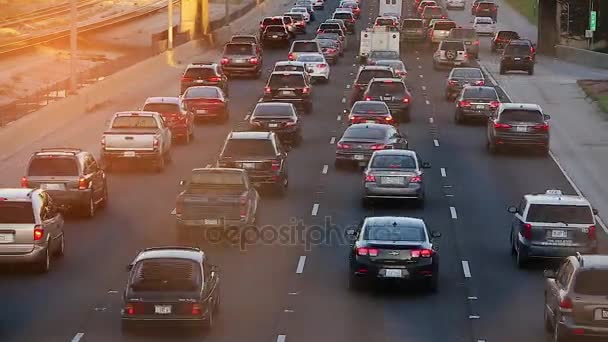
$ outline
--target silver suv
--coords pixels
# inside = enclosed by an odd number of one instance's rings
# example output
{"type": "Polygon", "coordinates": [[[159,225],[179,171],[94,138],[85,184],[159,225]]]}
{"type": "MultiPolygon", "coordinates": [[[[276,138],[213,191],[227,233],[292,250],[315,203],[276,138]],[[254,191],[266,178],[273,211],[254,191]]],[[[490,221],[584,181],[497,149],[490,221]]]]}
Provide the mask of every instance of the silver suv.
{"type": "Polygon", "coordinates": [[[454,67],[459,66],[465,66],[469,64],[468,56],[465,44],[462,40],[455,40],[448,39],[441,41],[438,47],[433,56],[433,66],[436,71],[439,67],[444,66],[454,67]]]}
{"type": "Polygon", "coordinates": [[[598,246],[594,214],[597,214],[597,210],[593,209],[588,201],[584,197],[573,195],[563,195],[560,190],[548,190],[543,194],[531,194],[525,195],[518,206],[512,206],[507,210],[514,215],[511,226],[510,242],[512,253],[516,258],[516,263],[520,268],[525,266],[530,258],[536,257],[545,258],[560,258],[575,255],[577,252],[595,254],[598,246]]]}
{"type": "Polygon", "coordinates": [[[48,193],[40,189],[0,189],[0,264],[33,264],[38,272],[47,272],[50,268],[51,255],[63,256],[65,247],[64,234],[64,219],[57,209],[48,193]]]}
{"type": "Polygon", "coordinates": [[[545,270],[545,291],[544,295],[545,301],[544,311],[545,329],[552,336],[551,341],[563,342],[568,341],[575,341],[575,338],[592,337],[608,337],[608,289],[606,285],[608,281],[608,256],[604,255],[578,255],[567,257],[556,272],[549,270],[545,270]]]}

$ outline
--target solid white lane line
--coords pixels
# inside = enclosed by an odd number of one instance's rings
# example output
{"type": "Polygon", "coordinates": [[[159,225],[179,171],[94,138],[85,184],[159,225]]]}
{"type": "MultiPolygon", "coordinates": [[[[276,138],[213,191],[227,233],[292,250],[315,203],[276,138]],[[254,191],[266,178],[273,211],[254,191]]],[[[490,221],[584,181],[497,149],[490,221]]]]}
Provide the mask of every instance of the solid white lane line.
{"type": "Polygon", "coordinates": [[[171,215],[176,215],[176,208],[175,208],[171,211],[171,215]]]}
{"type": "Polygon", "coordinates": [[[463,259],[462,264],[463,271],[465,278],[471,278],[471,273],[469,265],[469,262],[463,259]]]}
{"type": "Polygon", "coordinates": [[[338,115],[337,117],[337,121],[341,121],[341,117],[342,119],[341,115],[338,115]]]}
{"type": "Polygon", "coordinates": [[[457,219],[457,215],[456,208],[452,206],[451,205],[450,210],[451,218],[453,219],[457,219]]]}
{"type": "Polygon", "coordinates": [[[440,168],[441,175],[442,177],[446,177],[447,176],[446,171],[446,169],[444,168],[440,168]]]}
{"type": "Polygon", "coordinates": [[[425,103],[428,105],[430,105],[430,101],[429,100],[425,100],[425,103]]]}
{"type": "Polygon", "coordinates": [[[424,78],[423,77],[422,73],[421,75],[419,75],[420,78],[424,78]]]}
{"type": "Polygon", "coordinates": [[[328,172],[328,166],[326,163],[323,167],[322,172],[322,174],[327,174],[328,172]]]}
{"type": "Polygon", "coordinates": [[[346,103],[346,99],[344,96],[341,100],[341,103],[346,103]]]}
{"type": "Polygon", "coordinates": [[[429,118],[429,123],[432,124],[434,123],[434,118],[430,117],[432,118],[429,118]]]}
{"type": "Polygon", "coordinates": [[[303,272],[306,260],[306,256],[301,256],[300,255],[299,260],[297,265],[296,274],[302,274],[303,272]]]}
{"type": "Polygon", "coordinates": [[[75,335],[71,341],[72,342],[79,342],[83,337],[84,335],[85,334],[80,332],[75,335]]]}
{"type": "Polygon", "coordinates": [[[248,113],[244,118],[244,122],[245,121],[249,120],[250,116],[248,113]]]}
{"type": "Polygon", "coordinates": [[[426,86],[421,86],[422,90],[425,91],[426,90],[426,86]]]}
{"type": "Polygon", "coordinates": [[[416,57],[416,60],[420,60],[420,57],[416,57]]]}
{"type": "Polygon", "coordinates": [[[317,216],[319,208],[319,204],[317,203],[316,202],[313,206],[311,213],[312,216],[317,216]]]}
{"type": "Polygon", "coordinates": [[[435,147],[439,147],[440,145],[439,146],[439,141],[436,139],[434,139],[433,142],[435,147]]]}
{"type": "Polygon", "coordinates": [[[420,65],[417,67],[420,69],[422,69],[422,66],[420,65]]]}
{"type": "Polygon", "coordinates": [[[286,340],[286,335],[278,335],[277,338],[276,342],[285,342],[286,340]]]}
{"type": "Polygon", "coordinates": [[[330,142],[330,144],[334,144],[335,142],[336,137],[335,139],[335,137],[331,137],[330,142]]]}

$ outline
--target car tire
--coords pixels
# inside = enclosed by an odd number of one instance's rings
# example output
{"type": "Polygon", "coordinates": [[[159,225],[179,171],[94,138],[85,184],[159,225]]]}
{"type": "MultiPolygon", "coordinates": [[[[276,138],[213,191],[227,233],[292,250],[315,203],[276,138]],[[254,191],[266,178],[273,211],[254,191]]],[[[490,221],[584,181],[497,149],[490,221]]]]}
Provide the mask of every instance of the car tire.
{"type": "Polygon", "coordinates": [[[204,321],[204,328],[206,329],[212,329],[215,323],[214,318],[215,311],[216,310],[212,309],[210,310],[209,311],[208,316],[204,321]]]}
{"type": "Polygon", "coordinates": [[[534,73],[534,68],[532,67],[533,68],[529,68],[528,71],[528,75],[533,75],[534,73]]]}
{"type": "Polygon", "coordinates": [[[410,109],[408,108],[402,112],[400,117],[403,122],[411,122],[411,120],[410,109]]]}
{"type": "Polygon", "coordinates": [[[528,263],[528,257],[526,253],[520,250],[519,245],[516,249],[515,261],[517,266],[520,269],[525,269],[528,263]]]}
{"type": "Polygon", "coordinates": [[[284,197],[287,191],[289,183],[287,177],[284,177],[281,182],[282,183],[276,183],[274,186],[274,192],[276,196],[280,197],[284,197]]]}
{"type": "Polygon", "coordinates": [[[63,232],[59,241],[59,244],[55,251],[54,250],[53,256],[59,257],[63,257],[65,254],[65,235],[63,232]]]}
{"type": "Polygon", "coordinates": [[[93,218],[95,214],[96,205],[92,195],[91,195],[86,202],[81,205],[81,213],[83,217],[88,218],[93,218]]]}
{"type": "Polygon", "coordinates": [[[461,112],[458,109],[456,112],[455,110],[454,120],[456,124],[462,124],[463,122],[463,120],[461,112]]]}
{"type": "Polygon", "coordinates": [[[492,154],[495,154],[497,151],[497,147],[495,143],[491,141],[488,141],[487,143],[487,147],[488,151],[492,154]]]}
{"type": "Polygon", "coordinates": [[[190,142],[191,135],[190,133],[186,133],[181,139],[181,143],[185,145],[188,145],[190,142]]]}
{"type": "Polygon", "coordinates": [[[553,328],[553,331],[551,340],[554,342],[569,342],[572,340],[564,335],[559,327],[559,324],[555,324],[553,328]]]}
{"type": "Polygon", "coordinates": [[[548,145],[541,147],[541,151],[540,151],[543,156],[548,156],[550,152],[550,150],[549,145],[548,145]]]}
{"type": "Polygon", "coordinates": [[[99,204],[99,208],[103,208],[107,207],[108,201],[109,196],[108,195],[107,184],[104,180],[102,200],[99,204]]]}
{"type": "MultiPolygon", "coordinates": [[[[551,333],[553,330],[553,326],[549,317],[547,309],[545,307],[544,312],[544,326],[545,330],[547,333],[551,333]]],[[[545,305],[546,307],[546,302],[545,305]]]]}
{"type": "Polygon", "coordinates": [[[35,269],[37,273],[46,273],[50,270],[51,256],[49,251],[50,245],[45,249],[45,252],[43,256],[43,257],[38,260],[35,265],[35,269]]]}
{"type": "Polygon", "coordinates": [[[156,172],[159,173],[163,171],[165,167],[165,157],[163,156],[159,156],[154,162],[154,167],[156,172]]]}
{"type": "Polygon", "coordinates": [[[438,69],[439,71],[439,68],[436,62],[434,60],[433,62],[433,69],[437,71],[438,69]]]}
{"type": "Polygon", "coordinates": [[[422,196],[416,199],[415,200],[415,207],[420,209],[424,208],[425,204],[425,197],[423,194],[422,196]]]}
{"type": "Polygon", "coordinates": [[[512,256],[515,256],[517,252],[514,244],[513,235],[511,231],[510,238],[510,251],[512,256]]]}
{"type": "Polygon", "coordinates": [[[121,333],[128,336],[131,335],[133,335],[135,328],[134,324],[131,322],[122,320],[121,323],[121,333]]]}

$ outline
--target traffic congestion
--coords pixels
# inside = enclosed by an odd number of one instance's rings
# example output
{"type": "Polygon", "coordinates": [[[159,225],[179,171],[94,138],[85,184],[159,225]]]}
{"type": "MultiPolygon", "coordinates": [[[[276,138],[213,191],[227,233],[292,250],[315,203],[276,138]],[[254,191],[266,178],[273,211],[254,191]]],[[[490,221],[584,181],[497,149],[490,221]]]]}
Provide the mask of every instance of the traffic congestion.
{"type": "MultiPolygon", "coordinates": [[[[502,315],[480,329],[477,313],[505,310],[506,314],[525,318],[530,330],[517,331],[520,321],[509,320],[503,341],[576,341],[582,337],[608,338],[608,257],[602,256],[601,226],[596,220],[597,211],[550,162],[551,116],[536,103],[514,103],[477,61],[490,53],[500,57],[500,73],[524,78],[534,75],[537,44],[513,31],[499,30],[499,6],[492,1],[297,0],[283,11],[260,19],[256,32],[235,33],[214,60],[197,60],[182,66],[181,77],[157,92],[142,94],[136,105],[116,110],[106,122],[94,150],[77,144],[42,146],[30,156],[12,187],[0,188],[0,264],[41,274],[34,280],[49,290],[46,311],[61,303],[60,289],[48,280],[69,277],[69,293],[95,308],[70,308],[78,324],[66,332],[62,323],[48,330],[48,341],[66,341],[65,334],[81,334],[77,341],[195,340],[201,337],[175,335],[187,330],[220,340],[367,340],[377,335],[369,327],[392,326],[380,330],[384,340],[479,341],[505,319],[502,315]],[[315,242],[280,238],[298,228],[319,235],[315,242]],[[86,255],[95,264],[77,265],[85,280],[71,270],[73,254],[86,255]],[[302,285],[286,270],[297,262],[296,276],[315,269],[316,275],[302,285]],[[473,272],[480,275],[475,286],[466,285],[473,272]],[[90,243],[105,245],[85,252],[90,243]],[[87,293],[87,288],[105,289],[99,293],[87,293]],[[497,304],[489,298],[506,294],[497,304]],[[519,283],[528,297],[518,294],[519,283]]],[[[27,341],[38,335],[11,336],[10,340],[27,341]]],[[[14,291],[23,291],[13,278],[6,282],[14,291]]],[[[17,299],[8,299],[7,307],[19,304],[17,299]]]]}

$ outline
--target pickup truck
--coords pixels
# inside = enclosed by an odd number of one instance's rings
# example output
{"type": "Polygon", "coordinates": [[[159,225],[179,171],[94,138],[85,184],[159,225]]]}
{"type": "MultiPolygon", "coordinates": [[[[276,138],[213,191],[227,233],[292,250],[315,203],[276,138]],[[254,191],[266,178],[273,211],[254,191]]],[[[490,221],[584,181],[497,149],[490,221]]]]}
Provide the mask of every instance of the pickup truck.
{"type": "Polygon", "coordinates": [[[115,161],[120,160],[140,160],[148,162],[159,172],[163,170],[166,162],[171,160],[171,154],[172,135],[170,130],[165,123],[161,115],[157,112],[139,111],[131,111],[127,112],[116,112],[110,122],[109,127],[103,134],[101,141],[101,159],[107,170],[111,169],[115,161]]]}
{"type": "Polygon", "coordinates": [[[183,180],[179,183],[186,188],[177,197],[175,210],[177,231],[180,241],[189,235],[189,231],[194,228],[227,227],[251,225],[255,224],[258,211],[258,202],[260,197],[257,191],[250,182],[248,174],[246,170],[234,168],[193,168],[189,182],[183,180]]]}

